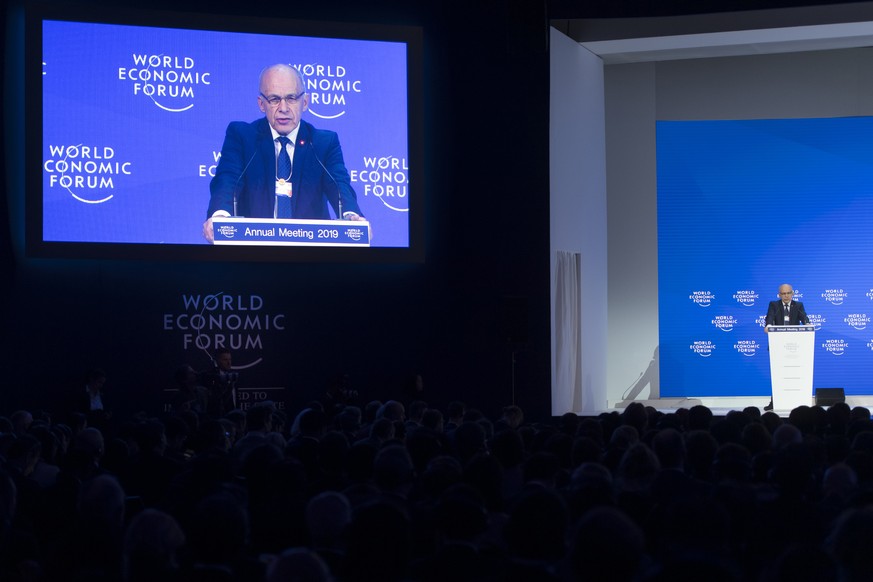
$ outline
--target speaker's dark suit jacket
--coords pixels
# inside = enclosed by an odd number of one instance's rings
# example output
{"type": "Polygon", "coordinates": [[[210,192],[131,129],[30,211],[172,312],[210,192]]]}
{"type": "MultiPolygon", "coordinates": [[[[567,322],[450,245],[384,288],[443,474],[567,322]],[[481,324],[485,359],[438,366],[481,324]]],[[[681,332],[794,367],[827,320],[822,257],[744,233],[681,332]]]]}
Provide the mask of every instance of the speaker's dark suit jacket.
{"type": "MultiPolygon", "coordinates": [[[[237,198],[237,215],[254,218],[274,218],[276,163],[275,145],[266,117],[253,122],[231,122],[228,126],[215,176],[210,183],[210,201],[206,217],[210,217],[218,210],[224,210],[233,215],[234,192],[237,198]]],[[[362,215],[344,161],[337,134],[331,131],[317,129],[305,121],[301,120],[294,149],[292,164],[292,217],[304,219],[329,219],[328,204],[333,208],[335,215],[338,210],[338,197],[342,195],[342,213],[353,212],[362,215]]]]}
{"type": "MultiPolygon", "coordinates": [[[[782,300],[778,300],[769,302],[768,310],[765,321],[765,325],[785,325],[784,316],[784,306],[782,300]]],[[[802,302],[791,300],[789,310],[789,321],[788,325],[794,325],[809,324],[809,319],[806,313],[802,302]]]]}

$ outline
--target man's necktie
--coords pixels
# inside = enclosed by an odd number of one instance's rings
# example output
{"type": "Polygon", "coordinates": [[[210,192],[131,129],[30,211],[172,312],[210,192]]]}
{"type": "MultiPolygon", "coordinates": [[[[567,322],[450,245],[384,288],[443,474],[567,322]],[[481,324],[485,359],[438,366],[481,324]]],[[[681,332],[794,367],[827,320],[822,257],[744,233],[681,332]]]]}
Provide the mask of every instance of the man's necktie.
{"type": "MultiPolygon", "coordinates": [[[[280,144],[280,149],[277,161],[277,180],[282,179],[289,181],[292,169],[291,160],[286,147],[290,144],[290,139],[286,136],[280,136],[278,140],[280,144]]],[[[291,218],[291,196],[277,195],[277,207],[276,218],[291,218]]]]}

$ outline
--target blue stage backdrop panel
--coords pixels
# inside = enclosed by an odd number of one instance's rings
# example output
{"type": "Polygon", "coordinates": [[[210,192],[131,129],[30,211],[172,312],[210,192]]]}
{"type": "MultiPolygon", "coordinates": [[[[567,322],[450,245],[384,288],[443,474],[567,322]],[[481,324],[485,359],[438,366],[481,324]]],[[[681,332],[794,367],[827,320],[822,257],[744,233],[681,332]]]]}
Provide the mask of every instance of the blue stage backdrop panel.
{"type": "Polygon", "coordinates": [[[209,185],[229,121],[252,121],[263,116],[257,105],[259,72],[266,66],[279,62],[295,65],[307,75],[311,104],[304,118],[319,128],[337,131],[359,203],[374,229],[373,247],[405,247],[409,246],[408,177],[407,46],[399,42],[222,32],[47,20],[43,24],[43,241],[76,242],[206,244],[201,235],[209,196],[209,185]]]}
{"type": "Polygon", "coordinates": [[[661,392],[662,397],[761,396],[770,394],[769,355],[763,323],[769,301],[776,299],[779,284],[791,283],[816,329],[814,387],[844,387],[847,395],[873,394],[873,326],[869,320],[873,311],[873,239],[870,232],[873,214],[873,117],[718,121],[660,121],[657,125],[660,356],[661,392]]]}

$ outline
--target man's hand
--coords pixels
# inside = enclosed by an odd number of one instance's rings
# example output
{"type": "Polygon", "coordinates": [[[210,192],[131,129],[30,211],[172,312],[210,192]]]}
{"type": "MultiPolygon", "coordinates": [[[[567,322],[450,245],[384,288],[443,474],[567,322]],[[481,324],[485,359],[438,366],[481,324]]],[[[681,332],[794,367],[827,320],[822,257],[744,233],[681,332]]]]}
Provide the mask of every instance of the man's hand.
{"type": "MultiPolygon", "coordinates": [[[[363,217],[354,212],[348,212],[343,214],[344,220],[357,221],[367,221],[366,217],[363,217]]],[[[373,237],[373,232],[372,225],[370,225],[369,234],[370,232],[370,241],[373,237]]]]}
{"type": "Polygon", "coordinates": [[[203,224],[203,230],[202,232],[205,239],[211,243],[215,242],[214,241],[213,220],[210,216],[203,224]]]}

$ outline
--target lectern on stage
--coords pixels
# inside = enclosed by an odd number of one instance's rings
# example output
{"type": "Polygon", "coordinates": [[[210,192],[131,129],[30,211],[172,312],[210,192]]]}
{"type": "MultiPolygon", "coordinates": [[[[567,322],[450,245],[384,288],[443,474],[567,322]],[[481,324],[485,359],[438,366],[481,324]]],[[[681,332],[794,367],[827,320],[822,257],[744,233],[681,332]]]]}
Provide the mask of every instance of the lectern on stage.
{"type": "Polygon", "coordinates": [[[785,326],[770,326],[768,336],[773,406],[775,410],[791,410],[802,405],[811,407],[813,398],[813,383],[814,343],[815,331],[813,325],[787,325],[785,326]]]}

